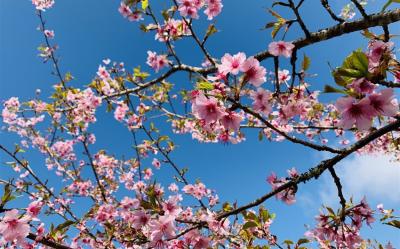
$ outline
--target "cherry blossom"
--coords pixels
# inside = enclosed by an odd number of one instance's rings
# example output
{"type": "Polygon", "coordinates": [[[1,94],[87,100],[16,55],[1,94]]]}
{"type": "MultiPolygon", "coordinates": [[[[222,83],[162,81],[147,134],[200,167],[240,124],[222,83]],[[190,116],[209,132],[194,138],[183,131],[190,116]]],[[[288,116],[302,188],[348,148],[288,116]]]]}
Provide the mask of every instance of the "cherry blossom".
{"type": "Polygon", "coordinates": [[[45,11],[47,9],[51,8],[54,4],[55,3],[54,0],[32,0],[32,4],[34,4],[37,10],[45,11]]]}
{"type": "Polygon", "coordinates": [[[253,57],[249,57],[243,62],[242,66],[241,71],[243,71],[245,76],[244,75],[245,80],[249,82],[255,86],[258,87],[266,81],[266,70],[264,67],[260,65],[259,61],[253,57]]]}
{"type": "Polygon", "coordinates": [[[147,63],[150,66],[157,72],[163,68],[169,65],[170,61],[168,60],[166,55],[157,55],[157,53],[150,51],[148,51],[147,54],[148,54],[147,63]]]}
{"type": "Polygon", "coordinates": [[[195,116],[200,119],[204,120],[206,124],[211,124],[209,123],[215,122],[222,118],[224,116],[224,112],[222,108],[222,107],[219,106],[218,101],[216,98],[212,97],[206,97],[205,95],[201,94],[195,98],[192,104],[192,111],[195,116]]]}
{"type": "Polygon", "coordinates": [[[341,120],[339,126],[345,129],[349,129],[355,124],[357,128],[361,130],[365,130],[371,127],[372,123],[372,118],[374,115],[374,110],[371,106],[369,98],[364,98],[360,101],[356,101],[353,97],[342,97],[337,100],[336,105],[341,115],[341,120]]]}
{"type": "Polygon", "coordinates": [[[294,50],[295,45],[289,42],[279,41],[277,42],[271,42],[268,47],[268,52],[273,55],[276,56],[281,56],[281,55],[287,58],[291,57],[292,53],[293,48],[294,50]]]}
{"type": "Polygon", "coordinates": [[[0,223],[0,233],[4,238],[6,242],[11,242],[15,240],[19,242],[17,243],[22,243],[22,242],[26,236],[27,237],[30,231],[30,228],[28,222],[29,221],[27,217],[23,217],[21,218],[16,209],[12,209],[14,210],[6,211],[4,216],[0,223]]]}
{"type": "Polygon", "coordinates": [[[241,69],[242,66],[246,59],[246,55],[243,53],[238,53],[234,55],[226,54],[221,58],[221,65],[218,65],[218,71],[223,74],[225,75],[229,73],[234,74],[232,75],[237,75],[241,69]]]}
{"type": "Polygon", "coordinates": [[[368,96],[368,97],[370,104],[374,111],[374,115],[393,116],[397,114],[399,110],[399,106],[394,96],[394,92],[393,89],[385,89],[377,93],[374,93],[368,96]]]}

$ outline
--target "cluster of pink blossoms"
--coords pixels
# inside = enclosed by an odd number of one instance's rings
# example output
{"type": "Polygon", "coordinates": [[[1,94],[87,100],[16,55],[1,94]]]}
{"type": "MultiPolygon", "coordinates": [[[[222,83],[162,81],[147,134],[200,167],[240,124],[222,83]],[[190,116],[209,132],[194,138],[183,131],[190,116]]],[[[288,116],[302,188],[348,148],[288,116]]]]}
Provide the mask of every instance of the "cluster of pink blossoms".
{"type": "Polygon", "coordinates": [[[189,16],[191,18],[195,18],[195,19],[199,18],[198,11],[205,6],[206,6],[204,13],[208,16],[208,20],[212,20],[215,17],[221,13],[223,5],[222,6],[221,0],[177,0],[179,6],[178,9],[181,15],[181,16],[185,17],[189,16]]]}
{"type": "Polygon", "coordinates": [[[176,40],[183,37],[183,36],[187,36],[191,35],[191,31],[190,30],[186,23],[182,20],[178,20],[171,18],[167,19],[169,20],[164,21],[164,24],[157,27],[157,32],[155,36],[155,39],[161,42],[164,42],[172,40],[176,40]]]}
{"type": "Polygon", "coordinates": [[[266,69],[260,65],[259,61],[253,57],[250,57],[246,59],[246,55],[243,53],[238,53],[234,55],[226,54],[221,58],[221,63],[218,67],[218,72],[223,75],[231,74],[236,75],[240,72],[243,72],[244,76],[244,80],[252,84],[257,87],[264,83],[266,80],[266,69]]]}
{"type": "Polygon", "coordinates": [[[118,10],[123,17],[128,19],[130,21],[138,21],[143,20],[142,15],[142,13],[138,10],[132,11],[130,7],[128,6],[123,2],[121,2],[118,10]]]}
{"type": "Polygon", "coordinates": [[[75,160],[76,158],[76,157],[73,150],[74,141],[70,140],[66,141],[58,141],[52,145],[51,149],[53,150],[57,157],[61,158],[65,160],[75,160]]]}
{"type": "Polygon", "coordinates": [[[219,122],[227,131],[232,130],[237,132],[239,130],[240,124],[243,118],[237,113],[226,110],[222,104],[214,97],[210,96],[208,97],[201,93],[196,93],[192,101],[192,111],[193,115],[201,121],[202,126],[206,129],[213,130],[218,123],[219,122]]]}
{"type": "MultiPolygon", "coordinates": [[[[345,129],[349,129],[355,124],[359,130],[366,130],[371,127],[373,119],[378,116],[382,116],[391,117],[396,115],[400,109],[397,101],[395,98],[393,89],[388,88],[377,92],[374,90],[378,87],[367,79],[363,77],[352,80],[354,81],[346,87],[356,93],[358,96],[357,98],[350,96],[337,99],[336,106],[341,115],[341,119],[339,126],[345,129]]],[[[393,42],[385,42],[376,40],[372,40],[369,44],[368,50],[366,53],[368,60],[368,71],[371,73],[379,73],[382,61],[386,57],[391,59],[394,55],[392,54],[393,42]]]]}
{"type": "Polygon", "coordinates": [[[85,89],[85,90],[77,92],[68,91],[66,99],[74,108],[69,109],[69,117],[72,119],[73,123],[77,124],[81,122],[87,127],[88,123],[93,123],[96,121],[95,112],[97,108],[101,105],[102,99],[94,94],[94,92],[89,88],[85,89]]]}
{"type": "Polygon", "coordinates": [[[54,0],[32,0],[32,4],[35,5],[36,9],[38,10],[45,11],[47,9],[51,8],[54,4],[55,3],[54,0]]]}
{"type": "MultiPolygon", "coordinates": [[[[272,190],[275,190],[291,180],[297,178],[299,175],[296,169],[294,168],[293,168],[287,171],[288,172],[289,178],[278,178],[274,172],[272,172],[270,176],[267,177],[267,182],[272,185],[272,190]]],[[[296,187],[290,187],[285,190],[280,192],[275,195],[277,199],[279,199],[289,205],[295,203],[295,196],[297,189],[296,187]]]]}
{"type": "Polygon", "coordinates": [[[315,239],[321,247],[327,249],[333,247],[341,249],[355,249],[360,247],[363,240],[360,236],[360,230],[364,221],[369,225],[375,221],[373,216],[374,212],[369,206],[364,198],[359,204],[342,212],[345,212],[345,216],[351,220],[351,223],[342,222],[341,217],[342,213],[337,215],[331,213],[329,214],[321,214],[315,218],[318,222],[316,229],[306,232],[305,236],[315,239]]]}
{"type": "Polygon", "coordinates": [[[337,100],[336,106],[341,115],[341,120],[339,126],[345,129],[349,129],[355,124],[359,130],[366,130],[371,127],[373,118],[379,116],[385,116],[390,117],[395,115],[399,112],[399,107],[397,101],[394,97],[394,93],[393,89],[384,89],[379,92],[370,94],[370,95],[358,100],[353,97],[343,97],[337,100]]]}
{"type": "Polygon", "coordinates": [[[147,54],[148,54],[147,61],[146,63],[156,71],[154,72],[157,72],[163,68],[169,66],[171,62],[167,59],[167,55],[157,55],[157,53],[156,52],[148,51],[147,54]]]}

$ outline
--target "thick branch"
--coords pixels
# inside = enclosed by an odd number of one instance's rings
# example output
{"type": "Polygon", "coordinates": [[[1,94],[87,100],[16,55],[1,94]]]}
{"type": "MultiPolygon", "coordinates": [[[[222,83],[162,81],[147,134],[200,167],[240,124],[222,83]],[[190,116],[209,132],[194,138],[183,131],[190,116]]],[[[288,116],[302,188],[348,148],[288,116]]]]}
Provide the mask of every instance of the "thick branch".
{"type": "Polygon", "coordinates": [[[52,241],[45,238],[39,239],[37,239],[37,236],[35,234],[31,233],[28,234],[27,238],[35,241],[46,246],[56,249],[71,249],[73,248],[57,243],[52,241]]]}
{"type": "MultiPolygon", "coordinates": [[[[368,19],[364,18],[351,22],[347,22],[333,26],[329,28],[323,29],[316,32],[312,32],[309,38],[302,38],[295,41],[293,43],[297,49],[303,48],[312,44],[331,39],[345,34],[363,30],[369,28],[379,26],[387,25],[396,22],[400,20],[400,9],[394,9],[394,10],[386,12],[368,15],[368,19]]],[[[255,59],[256,58],[261,61],[273,56],[266,50],[255,55],[255,59]]]]}
{"type": "MultiPolygon", "coordinates": [[[[311,33],[309,38],[301,38],[294,41],[295,48],[298,49],[309,46],[309,45],[334,38],[345,34],[363,30],[373,27],[387,25],[396,22],[400,20],[400,9],[396,9],[386,12],[369,15],[367,20],[363,18],[352,22],[347,22],[340,24],[311,33]]],[[[142,84],[136,88],[132,88],[105,97],[110,98],[132,93],[136,93],[162,81],[178,71],[185,71],[202,74],[208,74],[216,72],[217,68],[214,66],[205,69],[197,67],[194,67],[182,64],[174,66],[164,74],[157,78],[142,84]]],[[[266,50],[253,56],[260,61],[262,61],[273,56],[266,50]]]]}

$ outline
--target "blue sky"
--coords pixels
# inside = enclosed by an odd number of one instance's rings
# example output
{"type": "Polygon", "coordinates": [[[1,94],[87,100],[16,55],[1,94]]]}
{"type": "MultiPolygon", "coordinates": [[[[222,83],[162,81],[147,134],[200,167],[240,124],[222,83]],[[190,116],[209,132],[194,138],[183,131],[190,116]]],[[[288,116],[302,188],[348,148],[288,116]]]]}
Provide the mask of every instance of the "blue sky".
{"type": "MultiPolygon", "coordinates": [[[[120,16],[117,10],[120,1],[108,0],[63,1],[58,0],[52,9],[44,13],[48,28],[55,30],[55,40],[59,47],[60,65],[63,72],[71,72],[75,79],[72,84],[82,87],[92,79],[102,59],[109,58],[114,61],[123,61],[128,69],[141,64],[144,70],[152,71],[145,64],[147,50],[165,51],[164,45],[154,40],[153,34],[146,34],[140,31],[136,23],[131,23],[120,16]]],[[[200,179],[210,188],[216,189],[222,201],[236,201],[240,204],[246,203],[270,190],[265,178],[272,171],[284,176],[287,168],[296,167],[302,172],[327,156],[286,142],[278,143],[258,142],[256,132],[248,132],[246,141],[238,145],[202,144],[191,139],[190,135],[174,136],[179,148],[172,156],[181,167],[190,167],[188,175],[191,180],[200,179]]],[[[51,85],[56,82],[56,78],[50,74],[52,67],[49,63],[43,64],[36,49],[43,41],[41,35],[36,29],[40,23],[29,0],[0,0],[0,101],[15,95],[27,101],[39,87],[44,98],[51,89],[51,85]]],[[[234,53],[242,51],[249,55],[265,49],[271,40],[270,31],[262,31],[261,28],[272,19],[266,10],[272,4],[269,0],[255,1],[225,0],[222,14],[216,18],[215,23],[220,31],[209,40],[207,44],[212,55],[219,59],[225,52],[234,53]]],[[[392,181],[400,180],[399,165],[389,164],[386,157],[360,159],[351,158],[339,165],[340,173],[346,180],[345,185],[349,187],[348,196],[352,194],[358,197],[373,195],[369,199],[372,205],[382,202],[388,207],[400,209],[400,193],[397,184],[387,185],[386,177],[391,177],[392,181]],[[367,174],[378,167],[386,166],[392,170],[381,175],[367,174]],[[384,193],[390,188],[398,195],[389,196],[384,193]],[[346,169],[354,165],[358,165],[354,172],[346,169]],[[375,188],[369,187],[373,177],[375,181],[375,188]]],[[[304,225],[314,225],[313,217],[317,214],[323,200],[330,202],[337,207],[338,202],[332,180],[325,176],[318,181],[300,186],[297,203],[289,207],[272,199],[265,203],[266,207],[277,214],[277,218],[271,230],[282,238],[297,239],[306,231],[304,225]]],[[[316,88],[321,88],[326,84],[333,82],[327,62],[334,66],[339,65],[345,56],[354,49],[366,47],[367,41],[358,34],[352,34],[330,41],[323,42],[299,51],[299,56],[304,52],[312,59],[310,72],[319,76],[308,80],[316,88]]],[[[131,145],[127,131],[109,115],[102,113],[98,118],[102,121],[91,128],[96,132],[98,143],[92,150],[107,149],[119,156],[132,154],[131,145]]],[[[305,1],[301,13],[309,29],[313,31],[333,24],[321,7],[312,5],[320,1],[305,1]]],[[[186,64],[199,65],[203,58],[200,51],[195,48],[193,42],[188,40],[177,43],[177,52],[186,64]]],[[[384,242],[390,240],[395,246],[400,247],[400,234],[390,227],[383,227],[375,224],[376,230],[365,229],[364,234],[384,242]]],[[[43,174],[47,173],[41,156],[29,153],[30,159],[37,164],[35,170],[43,174]]],[[[0,131],[1,144],[12,145],[18,137],[0,131]]],[[[161,172],[157,172],[159,180],[166,182],[171,180],[172,169],[164,168],[161,172]]],[[[183,75],[178,75],[173,82],[189,87],[189,80],[183,75]]],[[[330,1],[332,6],[338,13],[347,0],[330,1]]],[[[368,8],[369,11],[380,9],[384,1],[374,0],[368,8]]],[[[298,29],[294,28],[285,39],[290,40],[303,35],[298,29]]],[[[204,18],[194,27],[198,30],[203,30],[209,24],[204,18]]],[[[389,27],[392,33],[400,34],[400,25],[396,24],[389,27]]],[[[8,172],[0,170],[0,177],[8,177],[8,172]]],[[[0,154],[1,162],[9,160],[4,154],[0,154]]],[[[282,15],[289,14],[281,8],[276,8],[282,15]]],[[[271,61],[262,64],[272,70],[271,61]]],[[[162,1],[151,1],[162,7],[162,1]]],[[[322,96],[326,100],[331,100],[332,96],[322,96]]],[[[169,128],[167,123],[163,128],[169,128]]]]}

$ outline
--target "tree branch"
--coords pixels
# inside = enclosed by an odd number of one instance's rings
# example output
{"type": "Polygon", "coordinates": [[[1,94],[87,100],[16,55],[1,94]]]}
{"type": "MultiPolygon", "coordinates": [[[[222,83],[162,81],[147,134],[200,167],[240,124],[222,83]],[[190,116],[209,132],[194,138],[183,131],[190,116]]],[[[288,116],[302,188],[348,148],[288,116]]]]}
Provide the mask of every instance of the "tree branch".
{"type": "Polygon", "coordinates": [[[332,167],[345,158],[354,152],[360,149],[369,143],[383,135],[396,129],[400,127],[400,119],[397,119],[396,121],[381,128],[371,133],[367,136],[361,139],[345,150],[340,154],[328,159],[321,162],[316,166],[310,169],[302,174],[298,177],[284,184],[272,191],[260,197],[254,201],[228,212],[223,213],[217,217],[218,219],[222,219],[232,215],[238,214],[243,211],[261,204],[268,199],[272,197],[278,193],[294,186],[300,183],[305,183],[313,178],[317,178],[328,168],[332,167]]]}
{"type": "Polygon", "coordinates": [[[56,249],[72,249],[72,248],[55,242],[45,238],[38,239],[38,238],[35,234],[31,233],[28,234],[27,238],[37,242],[43,245],[56,249]]]}
{"type": "Polygon", "coordinates": [[[345,20],[337,16],[332,10],[329,4],[328,0],[321,0],[321,3],[325,9],[331,17],[331,18],[340,23],[343,23],[345,20]]]}

